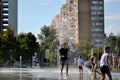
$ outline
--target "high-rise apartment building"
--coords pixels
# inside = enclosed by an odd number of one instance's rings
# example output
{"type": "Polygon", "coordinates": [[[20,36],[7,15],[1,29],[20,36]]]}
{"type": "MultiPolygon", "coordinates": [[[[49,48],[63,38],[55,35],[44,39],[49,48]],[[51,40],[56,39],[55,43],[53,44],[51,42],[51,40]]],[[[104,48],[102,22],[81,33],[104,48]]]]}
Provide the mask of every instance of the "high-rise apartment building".
{"type": "Polygon", "coordinates": [[[18,0],[0,0],[0,33],[1,33],[9,26],[7,25],[11,25],[14,30],[15,34],[17,34],[18,30],[18,26],[17,28],[18,24],[18,19],[17,21],[18,12],[18,0]]]}
{"type": "Polygon", "coordinates": [[[55,18],[52,23],[51,25],[56,27],[58,35],[58,38],[60,42],[60,44],[68,40],[72,42],[73,43],[78,43],[80,41],[85,41],[83,40],[89,41],[97,46],[101,47],[103,43],[104,35],[104,0],[66,0],[66,4],[64,4],[61,8],[60,14],[58,14],[55,18]],[[58,15],[59,15],[59,19],[58,16],[58,15]]]}

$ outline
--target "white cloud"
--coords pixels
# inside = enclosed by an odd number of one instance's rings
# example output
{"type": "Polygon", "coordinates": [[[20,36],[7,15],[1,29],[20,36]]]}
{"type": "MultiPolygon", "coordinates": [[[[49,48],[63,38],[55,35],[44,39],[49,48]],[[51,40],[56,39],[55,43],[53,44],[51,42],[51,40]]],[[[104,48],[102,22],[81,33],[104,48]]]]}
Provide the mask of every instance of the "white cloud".
{"type": "Polygon", "coordinates": [[[105,30],[106,33],[109,33],[113,32],[113,26],[111,25],[109,25],[105,30]]]}
{"type": "Polygon", "coordinates": [[[112,34],[117,35],[118,32],[120,32],[120,30],[119,26],[112,25],[108,25],[110,26],[105,27],[105,32],[107,35],[111,33],[114,33],[112,34]]]}
{"type": "Polygon", "coordinates": [[[111,16],[105,16],[105,19],[108,20],[120,20],[120,15],[115,15],[111,16]]]}

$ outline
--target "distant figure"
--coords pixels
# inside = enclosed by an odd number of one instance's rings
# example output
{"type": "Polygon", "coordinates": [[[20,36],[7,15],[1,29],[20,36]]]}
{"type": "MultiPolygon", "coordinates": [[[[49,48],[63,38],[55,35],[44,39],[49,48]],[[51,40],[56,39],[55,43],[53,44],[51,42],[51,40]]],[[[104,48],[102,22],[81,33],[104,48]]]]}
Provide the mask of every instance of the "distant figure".
{"type": "Polygon", "coordinates": [[[36,66],[37,64],[37,53],[35,52],[33,56],[33,66],[36,66]]]}
{"type": "Polygon", "coordinates": [[[58,51],[60,52],[61,64],[61,77],[62,75],[63,70],[65,64],[66,66],[66,76],[68,76],[68,66],[69,68],[68,63],[68,51],[67,44],[65,43],[63,43],[62,48],[58,51]]]}
{"type": "Polygon", "coordinates": [[[93,52],[91,58],[92,70],[92,75],[94,71],[94,64],[93,63],[94,59],[93,52]]]}
{"type": "Polygon", "coordinates": [[[110,80],[112,80],[112,77],[110,71],[111,68],[109,62],[110,50],[110,46],[109,48],[108,46],[104,48],[104,52],[101,57],[100,62],[100,68],[102,75],[102,76],[101,80],[105,80],[105,75],[106,73],[109,79],[110,80]]]}
{"type": "Polygon", "coordinates": [[[97,60],[96,55],[97,54],[93,53],[93,57],[92,66],[93,67],[94,77],[96,77],[96,73],[97,65],[97,60]]]}
{"type": "Polygon", "coordinates": [[[118,59],[118,71],[120,68],[120,56],[118,59]]]}
{"type": "Polygon", "coordinates": [[[81,73],[81,71],[83,75],[83,66],[84,63],[82,59],[81,60],[82,56],[79,56],[78,61],[77,59],[78,65],[79,73],[81,73]]]}

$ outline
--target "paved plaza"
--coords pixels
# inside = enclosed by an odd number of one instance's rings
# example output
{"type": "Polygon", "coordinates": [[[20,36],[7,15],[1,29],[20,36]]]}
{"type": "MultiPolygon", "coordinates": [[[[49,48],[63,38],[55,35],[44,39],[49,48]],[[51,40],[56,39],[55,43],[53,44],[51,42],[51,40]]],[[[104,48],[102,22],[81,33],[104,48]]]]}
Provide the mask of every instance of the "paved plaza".
{"type": "MultiPolygon", "coordinates": [[[[77,68],[70,68],[69,71],[69,75],[67,78],[65,74],[65,68],[63,72],[63,77],[60,76],[60,68],[20,68],[22,69],[18,68],[0,68],[0,80],[100,80],[100,76],[98,74],[96,79],[93,79],[93,74],[92,76],[90,70],[85,67],[84,66],[84,70],[83,75],[80,75],[77,68]]],[[[114,79],[112,80],[120,80],[120,73],[112,73],[114,79]]]]}

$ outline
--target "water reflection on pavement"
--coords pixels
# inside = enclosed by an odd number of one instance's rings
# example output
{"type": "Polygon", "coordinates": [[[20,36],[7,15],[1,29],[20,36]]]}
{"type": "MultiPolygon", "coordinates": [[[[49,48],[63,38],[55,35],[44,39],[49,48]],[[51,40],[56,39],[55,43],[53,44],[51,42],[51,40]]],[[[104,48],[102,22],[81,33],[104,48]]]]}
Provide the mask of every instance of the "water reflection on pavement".
{"type": "Polygon", "coordinates": [[[0,80],[90,80],[90,76],[83,77],[85,76],[85,74],[82,76],[83,75],[79,76],[78,74],[72,75],[74,74],[70,74],[67,78],[67,76],[60,77],[62,76],[56,77],[49,77],[51,78],[45,77],[46,78],[38,77],[34,77],[33,75],[27,74],[22,74],[22,76],[18,75],[20,74],[15,73],[13,74],[0,74],[0,80]]]}
{"type": "MultiPolygon", "coordinates": [[[[63,72],[63,76],[60,76],[60,69],[55,68],[51,68],[47,69],[49,68],[43,69],[38,68],[40,69],[31,69],[33,68],[29,69],[20,69],[22,70],[18,69],[12,69],[6,68],[8,69],[0,69],[0,80],[100,80],[100,78],[98,75],[97,78],[94,79],[89,70],[84,68],[83,76],[81,73],[81,76],[76,68],[73,68],[69,69],[69,74],[67,77],[65,74],[65,69],[63,72]]],[[[115,78],[112,80],[120,80],[119,78],[115,78]]]]}

